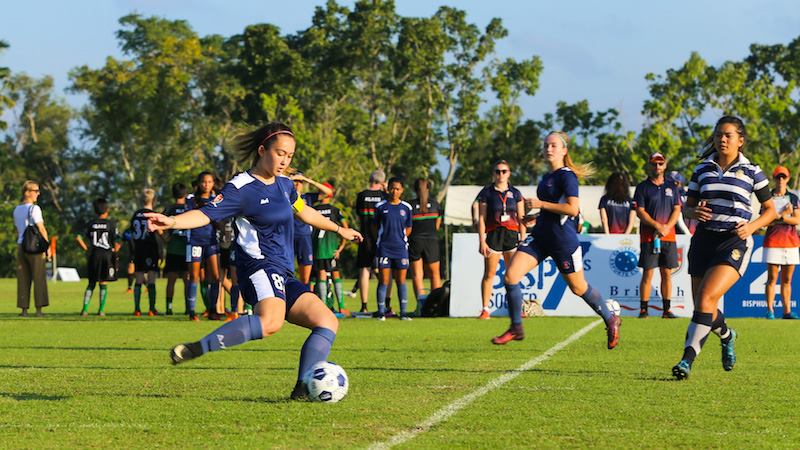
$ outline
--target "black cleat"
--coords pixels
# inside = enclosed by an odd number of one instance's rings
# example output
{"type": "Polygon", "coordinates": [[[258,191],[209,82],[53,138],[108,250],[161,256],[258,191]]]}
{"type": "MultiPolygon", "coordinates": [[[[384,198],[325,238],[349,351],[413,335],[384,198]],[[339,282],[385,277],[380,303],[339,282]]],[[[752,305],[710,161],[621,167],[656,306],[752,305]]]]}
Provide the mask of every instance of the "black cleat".
{"type": "Polygon", "coordinates": [[[301,381],[297,381],[297,382],[290,396],[291,401],[292,400],[305,401],[309,401],[309,396],[306,385],[301,381]]]}
{"type": "Polygon", "coordinates": [[[194,342],[192,343],[180,344],[172,348],[170,352],[170,357],[173,365],[176,365],[198,357],[203,355],[200,342],[194,342]]]}

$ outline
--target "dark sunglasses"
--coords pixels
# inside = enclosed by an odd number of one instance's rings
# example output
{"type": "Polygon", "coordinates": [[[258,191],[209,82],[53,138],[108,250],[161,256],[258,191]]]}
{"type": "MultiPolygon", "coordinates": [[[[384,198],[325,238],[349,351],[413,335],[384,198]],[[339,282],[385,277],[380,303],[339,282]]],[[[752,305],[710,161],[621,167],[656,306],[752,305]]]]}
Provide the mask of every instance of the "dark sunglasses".
{"type": "Polygon", "coordinates": [[[775,179],[788,178],[786,175],[782,174],[779,174],[774,177],[775,179]]]}
{"type": "Polygon", "coordinates": [[[649,164],[652,166],[656,167],[657,166],[663,166],[667,164],[664,162],[650,162],[649,164]]]}
{"type": "Polygon", "coordinates": [[[40,190],[38,189],[28,189],[28,191],[33,192],[40,192],[40,190]]]}
{"type": "Polygon", "coordinates": [[[503,169],[496,169],[495,172],[495,174],[499,175],[503,174],[511,172],[509,171],[511,170],[503,169]]]}

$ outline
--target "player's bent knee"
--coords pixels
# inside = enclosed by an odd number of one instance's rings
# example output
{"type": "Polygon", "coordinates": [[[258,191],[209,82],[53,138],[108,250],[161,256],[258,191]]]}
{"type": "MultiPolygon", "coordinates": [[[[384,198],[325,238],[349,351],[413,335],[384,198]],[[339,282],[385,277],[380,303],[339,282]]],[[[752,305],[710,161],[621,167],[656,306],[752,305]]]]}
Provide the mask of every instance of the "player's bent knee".
{"type": "Polygon", "coordinates": [[[276,318],[260,317],[260,320],[262,328],[262,333],[264,337],[272,335],[276,333],[280,330],[282,326],[284,321],[276,318]]]}

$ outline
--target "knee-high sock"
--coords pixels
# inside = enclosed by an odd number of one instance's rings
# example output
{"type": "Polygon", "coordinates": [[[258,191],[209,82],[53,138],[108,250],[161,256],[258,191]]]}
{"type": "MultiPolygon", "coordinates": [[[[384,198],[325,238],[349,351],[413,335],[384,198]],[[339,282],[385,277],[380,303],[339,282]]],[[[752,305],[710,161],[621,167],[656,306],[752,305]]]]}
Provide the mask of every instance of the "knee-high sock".
{"type": "Polygon", "coordinates": [[[89,283],[84,294],[82,312],[88,312],[88,309],[91,299],[95,285],[95,283],[89,283]]]}
{"type": "Polygon", "coordinates": [[[512,325],[517,326],[521,325],[522,299],[522,295],[521,286],[517,283],[515,284],[505,284],[507,294],[506,296],[509,316],[511,320],[512,325]]]}
{"type": "Polygon", "coordinates": [[[260,320],[258,316],[244,316],[235,320],[228,322],[215,330],[200,340],[201,345],[204,353],[226,349],[253,340],[261,339],[263,334],[260,320]]]}
{"type": "Polygon", "coordinates": [[[137,282],[134,286],[134,295],[135,311],[141,311],[140,305],[141,301],[141,293],[142,285],[138,283],[137,282]]]}
{"type": "Polygon", "coordinates": [[[239,297],[240,289],[238,284],[232,284],[230,291],[230,302],[231,308],[229,309],[233,312],[238,312],[238,301],[239,297]]]}
{"type": "Polygon", "coordinates": [[[333,304],[329,301],[328,296],[328,291],[327,280],[319,280],[316,282],[318,294],[320,298],[325,303],[328,308],[332,308],[333,304]]]}
{"type": "Polygon", "coordinates": [[[127,275],[127,279],[128,285],[127,283],[127,288],[130,289],[134,282],[135,276],[136,275],[132,273],[128,273],[127,275]]]}
{"type": "Polygon", "coordinates": [[[593,310],[607,322],[613,313],[606,307],[606,304],[599,291],[594,288],[590,285],[588,285],[588,289],[581,297],[593,310]]]}
{"type": "Polygon", "coordinates": [[[717,335],[723,340],[729,339],[731,334],[727,326],[724,315],[720,310],[717,310],[717,317],[713,322],[711,326],[711,331],[717,335]]]}
{"type": "Polygon", "coordinates": [[[156,310],[156,287],[155,282],[150,282],[152,283],[148,283],[148,294],[149,306],[149,310],[154,311],[156,310]]]}
{"type": "Polygon", "coordinates": [[[691,364],[698,354],[699,354],[706,339],[711,330],[712,324],[712,313],[704,313],[695,311],[687,331],[684,353],[682,359],[686,360],[691,364]]]}
{"type": "Polygon", "coordinates": [[[211,308],[209,303],[209,299],[207,289],[207,284],[205,283],[199,283],[199,288],[202,301],[206,310],[210,310],[211,308]]]}
{"type": "Polygon", "coordinates": [[[338,305],[340,312],[344,307],[344,303],[343,284],[342,280],[339,278],[333,280],[334,285],[334,289],[337,299],[338,305]]]}
{"type": "Polygon", "coordinates": [[[216,313],[217,311],[217,302],[219,295],[219,290],[220,286],[219,282],[212,282],[208,283],[206,292],[207,292],[208,301],[209,305],[209,311],[216,313]]]}
{"type": "Polygon", "coordinates": [[[376,297],[377,295],[378,311],[380,315],[385,314],[386,310],[386,305],[385,300],[387,288],[387,285],[379,283],[377,288],[377,292],[376,297]]]}
{"type": "Polygon", "coordinates": [[[310,335],[306,340],[301,350],[299,367],[297,380],[300,381],[307,371],[316,363],[327,359],[336,336],[336,335],[331,329],[320,327],[315,327],[310,335]]]}
{"type": "Polygon", "coordinates": [[[405,316],[407,312],[408,296],[406,283],[397,283],[398,298],[400,305],[400,315],[405,316]]]}
{"type": "Polygon", "coordinates": [[[196,299],[197,295],[198,283],[190,281],[188,284],[187,293],[187,308],[190,315],[195,315],[196,299]]]}
{"type": "Polygon", "coordinates": [[[100,299],[99,308],[98,312],[104,312],[104,309],[106,304],[108,292],[108,288],[106,284],[101,284],[100,287],[100,299]]]}

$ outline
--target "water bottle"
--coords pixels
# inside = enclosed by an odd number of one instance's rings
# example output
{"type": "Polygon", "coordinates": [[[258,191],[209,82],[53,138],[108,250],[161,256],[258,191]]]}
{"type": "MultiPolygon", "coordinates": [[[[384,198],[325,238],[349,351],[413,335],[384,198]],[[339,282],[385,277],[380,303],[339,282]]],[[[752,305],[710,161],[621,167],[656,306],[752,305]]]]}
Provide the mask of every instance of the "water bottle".
{"type": "Polygon", "coordinates": [[[655,254],[660,254],[661,252],[661,241],[660,237],[656,236],[654,239],[653,244],[653,248],[652,253],[655,254]]]}

